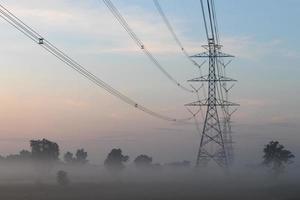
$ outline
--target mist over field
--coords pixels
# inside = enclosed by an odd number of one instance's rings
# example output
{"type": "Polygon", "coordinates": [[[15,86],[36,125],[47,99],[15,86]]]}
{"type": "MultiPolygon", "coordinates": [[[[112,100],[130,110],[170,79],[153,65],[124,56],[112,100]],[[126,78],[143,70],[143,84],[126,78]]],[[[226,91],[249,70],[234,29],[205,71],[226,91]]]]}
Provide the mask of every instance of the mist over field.
{"type": "Polygon", "coordinates": [[[300,194],[300,78],[300,19],[300,1],[249,0],[245,1],[225,0],[61,0],[1,0],[0,5],[0,194],[0,200],[300,200],[300,194]]]}
{"type": "Polygon", "coordinates": [[[31,164],[24,163],[1,165],[1,171],[0,198],[3,199],[75,199],[173,199],[241,199],[261,199],[296,200],[299,196],[299,171],[297,177],[291,173],[287,174],[274,182],[272,178],[268,176],[265,170],[259,169],[245,169],[223,174],[222,172],[217,173],[212,170],[197,170],[192,168],[182,169],[174,169],[170,168],[158,169],[138,170],[133,166],[129,167],[121,173],[115,174],[111,173],[100,166],[72,166],[58,165],[53,168],[50,173],[44,176],[37,175],[31,164]],[[56,179],[55,172],[62,169],[67,171],[71,182],[69,186],[61,186],[56,183],[56,179]]]}

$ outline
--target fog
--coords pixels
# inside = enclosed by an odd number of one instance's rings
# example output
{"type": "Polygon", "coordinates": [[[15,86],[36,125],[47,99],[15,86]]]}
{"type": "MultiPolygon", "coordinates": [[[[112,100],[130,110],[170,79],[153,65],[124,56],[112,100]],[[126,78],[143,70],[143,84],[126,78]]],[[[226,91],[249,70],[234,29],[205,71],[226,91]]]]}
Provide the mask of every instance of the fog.
{"type": "Polygon", "coordinates": [[[109,170],[103,165],[97,165],[87,164],[81,165],[60,163],[54,164],[38,165],[33,162],[17,161],[19,162],[1,162],[0,167],[0,199],[10,200],[11,199],[70,199],[245,199],[258,200],[260,199],[297,200],[300,194],[298,190],[300,183],[299,169],[296,167],[288,167],[279,177],[273,177],[269,170],[261,166],[230,168],[227,170],[222,170],[216,166],[211,165],[204,168],[195,168],[191,166],[177,167],[167,165],[163,165],[147,168],[139,168],[132,164],[127,164],[125,168],[121,170],[109,170]],[[68,185],[60,185],[57,181],[57,172],[61,170],[66,171],[69,181],[68,185]]]}
{"type": "MultiPolygon", "coordinates": [[[[165,1],[162,6],[170,20],[166,28],[150,1],[116,1],[116,7],[120,12],[114,12],[114,8],[95,1],[78,1],[62,0],[42,1],[32,0],[22,1],[10,0],[1,9],[3,18],[26,35],[30,32],[50,54],[45,53],[8,26],[1,26],[1,91],[0,154],[0,176],[0,200],[87,200],[91,199],[184,200],[202,199],[207,200],[221,199],[264,200],[299,200],[300,190],[299,130],[300,118],[299,105],[300,95],[295,95],[295,86],[299,85],[299,47],[297,43],[299,33],[295,13],[299,13],[300,3],[278,1],[270,6],[269,1],[226,1],[216,2],[218,14],[208,6],[208,12],[201,13],[199,2],[165,1]],[[183,105],[201,99],[193,93],[179,92],[177,86],[200,75],[197,67],[189,66],[182,54],[185,50],[193,55],[203,51],[199,45],[209,39],[209,57],[215,57],[217,83],[228,76],[240,81],[232,91],[228,100],[242,104],[233,120],[234,163],[227,168],[218,166],[213,160],[230,153],[226,151],[220,156],[218,151],[207,153],[206,158],[213,158],[207,166],[196,168],[194,163],[200,140],[199,131],[192,122],[178,123],[160,121],[123,104],[134,100],[133,106],[145,112],[142,105],[154,111],[173,118],[190,116],[183,105]],[[215,53],[220,51],[217,24],[220,24],[221,41],[225,52],[237,57],[227,70],[220,65],[223,60],[217,60],[215,53]],[[207,13],[213,38],[204,33],[205,28],[201,22],[207,13]],[[266,153],[264,147],[275,141],[281,142],[273,152],[266,153]],[[83,77],[58,62],[52,54],[84,76],[83,77]],[[46,137],[55,142],[31,139],[46,137]],[[88,79],[102,87],[99,91],[88,79]],[[60,48],[52,48],[47,39],[60,48]],[[43,35],[45,39],[31,30],[32,28],[43,35]],[[93,75],[80,68],[78,62],[93,75]],[[16,150],[21,150],[20,154],[10,154],[16,150]],[[175,27],[169,35],[170,24],[175,27]],[[158,74],[157,67],[162,69],[163,74],[158,74]],[[179,37],[171,38],[174,31],[179,37]],[[130,37],[139,45],[137,49],[130,37]],[[103,88],[113,95],[109,97],[103,88]],[[211,55],[211,46],[216,51],[211,55]],[[77,60],[72,62],[67,55],[77,60]],[[27,150],[29,139],[31,150],[27,150]],[[123,18],[126,23],[118,24],[123,18]],[[217,43],[211,44],[216,37],[217,43]],[[25,25],[17,19],[24,20],[25,25]]],[[[223,101],[223,89],[230,90],[225,84],[212,90],[208,88],[207,102],[217,101],[212,95],[223,101]]],[[[202,68],[211,85],[211,60],[202,68]]],[[[218,125],[217,113],[213,115],[216,123],[208,123],[212,126],[218,125]]],[[[228,110],[221,105],[227,122],[228,110]]],[[[221,139],[223,147],[231,142],[221,139]]],[[[198,126],[203,127],[204,118],[198,126]]],[[[219,126],[216,132],[223,133],[219,126]]],[[[161,116],[147,112],[154,116],[161,116]]]]}

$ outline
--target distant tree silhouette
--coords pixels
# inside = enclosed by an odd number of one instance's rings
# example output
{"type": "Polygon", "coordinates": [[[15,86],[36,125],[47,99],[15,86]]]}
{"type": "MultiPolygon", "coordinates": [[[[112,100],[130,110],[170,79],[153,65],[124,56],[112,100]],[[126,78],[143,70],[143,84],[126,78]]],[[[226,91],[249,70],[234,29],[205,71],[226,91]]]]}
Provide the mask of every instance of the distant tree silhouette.
{"type": "Polygon", "coordinates": [[[32,157],[31,152],[27,150],[23,150],[18,153],[20,154],[12,154],[8,155],[5,159],[7,161],[30,161],[32,157]]]}
{"type": "Polygon", "coordinates": [[[73,153],[69,152],[66,152],[64,155],[64,161],[69,164],[74,162],[75,158],[73,157],[73,153]]]}
{"type": "Polygon", "coordinates": [[[293,158],[295,157],[290,151],[285,149],[283,145],[279,144],[279,142],[277,141],[272,141],[268,143],[270,144],[265,145],[264,149],[263,150],[264,153],[263,160],[264,158],[263,163],[264,165],[271,168],[274,173],[278,175],[279,174],[283,172],[286,165],[291,163],[293,158]]]}
{"type": "Polygon", "coordinates": [[[20,159],[20,155],[18,154],[11,154],[7,156],[6,156],[5,160],[8,161],[19,161],[20,159]]]}
{"type": "Polygon", "coordinates": [[[135,166],[137,166],[139,168],[148,168],[152,166],[152,157],[145,155],[142,154],[142,155],[137,156],[134,161],[135,166]]]}
{"type": "Polygon", "coordinates": [[[58,160],[59,152],[59,147],[57,143],[49,141],[49,140],[44,139],[42,140],[31,140],[30,143],[31,148],[32,158],[37,161],[56,161],[58,160]]]}
{"type": "Polygon", "coordinates": [[[66,172],[62,170],[61,170],[57,172],[57,177],[56,177],[58,184],[62,185],[60,186],[65,186],[69,184],[70,182],[67,172],[66,172]]]}
{"type": "Polygon", "coordinates": [[[49,140],[44,139],[42,140],[31,140],[30,143],[31,148],[32,160],[34,161],[37,172],[39,174],[38,181],[42,181],[43,177],[47,178],[46,177],[49,173],[49,172],[56,162],[58,162],[59,158],[58,159],[59,153],[59,147],[57,143],[49,141],[49,140]]]}
{"type": "Polygon", "coordinates": [[[87,152],[85,152],[83,148],[82,149],[78,149],[76,153],[76,162],[79,163],[84,164],[88,162],[87,158],[88,156],[87,152]]]}
{"type": "Polygon", "coordinates": [[[26,150],[21,150],[19,154],[20,155],[20,159],[23,160],[30,160],[32,157],[32,155],[30,151],[26,150]]]}
{"type": "Polygon", "coordinates": [[[177,162],[173,162],[166,164],[167,166],[175,168],[181,168],[190,167],[190,161],[182,160],[184,161],[177,162]]]}
{"type": "Polygon", "coordinates": [[[152,169],[157,170],[162,170],[163,168],[163,166],[159,163],[156,163],[152,164],[152,169]]]}
{"type": "Polygon", "coordinates": [[[129,160],[129,156],[126,156],[122,155],[122,150],[120,149],[112,149],[110,153],[108,155],[104,163],[104,164],[107,169],[116,170],[120,170],[124,168],[125,167],[123,163],[128,161],[129,160]]]}

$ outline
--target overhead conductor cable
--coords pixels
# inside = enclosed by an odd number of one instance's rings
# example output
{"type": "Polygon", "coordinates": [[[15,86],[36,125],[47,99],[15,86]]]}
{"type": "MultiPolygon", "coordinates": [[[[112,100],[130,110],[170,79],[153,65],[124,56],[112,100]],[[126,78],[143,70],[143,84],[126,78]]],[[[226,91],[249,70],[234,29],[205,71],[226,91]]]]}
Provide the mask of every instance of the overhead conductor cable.
{"type": "Polygon", "coordinates": [[[56,47],[35,31],[30,27],[23,22],[3,6],[0,3],[0,17],[2,18],[29,38],[38,44],[47,51],[76,71],[86,78],[94,83],[98,86],[104,89],[108,92],[121,100],[126,103],[152,116],[163,120],[180,122],[185,121],[192,119],[191,117],[187,118],[179,119],[173,118],[153,111],[144,106],[139,104],[135,101],[120,92],[112,87],[108,84],[87,70],[81,65],[56,47]]]}
{"type": "Polygon", "coordinates": [[[113,4],[110,0],[103,0],[104,3],[108,8],[114,16],[124,29],[129,35],[132,39],[137,45],[145,54],[156,67],[172,82],[179,87],[185,91],[192,93],[194,93],[194,90],[192,90],[184,86],[180,83],[164,69],[164,68],[152,54],[146,47],[143,43],[137,36],[131,28],[125,19],[118,10],[113,4]]]}

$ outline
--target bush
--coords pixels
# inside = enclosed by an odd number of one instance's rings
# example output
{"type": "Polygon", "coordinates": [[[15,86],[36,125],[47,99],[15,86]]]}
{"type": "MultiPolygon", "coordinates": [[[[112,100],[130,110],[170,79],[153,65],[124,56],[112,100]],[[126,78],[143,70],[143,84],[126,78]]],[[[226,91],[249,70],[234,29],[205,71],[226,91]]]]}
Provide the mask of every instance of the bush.
{"type": "Polygon", "coordinates": [[[57,181],[59,185],[64,186],[68,185],[70,183],[67,172],[66,172],[62,170],[61,170],[57,172],[57,181]]]}

